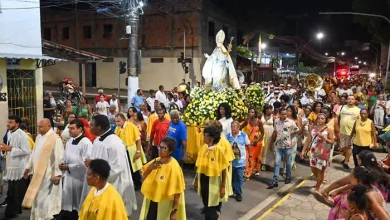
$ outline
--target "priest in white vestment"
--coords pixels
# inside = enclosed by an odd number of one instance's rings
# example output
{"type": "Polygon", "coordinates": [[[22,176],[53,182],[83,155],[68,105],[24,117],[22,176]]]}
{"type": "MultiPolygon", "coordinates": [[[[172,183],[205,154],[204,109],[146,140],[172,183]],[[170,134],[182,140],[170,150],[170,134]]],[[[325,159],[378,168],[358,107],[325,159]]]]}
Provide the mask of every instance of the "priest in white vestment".
{"type": "Polygon", "coordinates": [[[62,173],[59,167],[61,159],[63,158],[64,148],[61,138],[52,130],[49,119],[43,119],[38,122],[38,130],[39,134],[36,139],[35,146],[24,173],[24,178],[27,179],[30,172],[32,172],[33,176],[23,201],[22,206],[28,208],[32,208],[30,219],[33,220],[52,220],[61,210],[61,202],[62,190],[61,179],[62,173]]]}
{"type": "MultiPolygon", "coordinates": [[[[91,160],[96,159],[102,159],[107,161],[111,168],[108,182],[112,184],[121,196],[125,205],[128,217],[130,216],[133,210],[137,210],[137,205],[133,181],[131,174],[129,161],[128,161],[126,149],[124,144],[118,136],[112,133],[109,122],[107,117],[103,115],[97,115],[92,118],[90,125],[90,129],[93,134],[97,136],[94,142],[90,159],[85,160],[86,167],[88,167],[91,160]]],[[[82,199],[83,202],[89,192],[91,187],[90,188],[85,180],[84,183],[82,199]]]]}
{"type": "Polygon", "coordinates": [[[29,159],[31,152],[29,141],[27,135],[19,126],[23,122],[19,116],[8,116],[7,128],[9,131],[9,133],[6,144],[2,144],[1,149],[2,152],[7,152],[6,167],[4,174],[4,178],[8,183],[7,197],[6,199],[7,205],[5,211],[5,218],[13,218],[17,217],[17,215],[22,213],[22,202],[28,185],[28,181],[23,178],[24,171],[29,159]]]}
{"type": "Polygon", "coordinates": [[[93,147],[91,141],[83,135],[83,131],[84,125],[79,119],[75,119],[68,123],[69,134],[71,138],[67,141],[64,156],[59,167],[63,171],[63,175],[62,204],[62,211],[61,215],[62,219],[71,220],[78,220],[78,209],[81,205],[80,201],[82,193],[83,185],[87,171],[84,161],[89,158],[93,147]]]}

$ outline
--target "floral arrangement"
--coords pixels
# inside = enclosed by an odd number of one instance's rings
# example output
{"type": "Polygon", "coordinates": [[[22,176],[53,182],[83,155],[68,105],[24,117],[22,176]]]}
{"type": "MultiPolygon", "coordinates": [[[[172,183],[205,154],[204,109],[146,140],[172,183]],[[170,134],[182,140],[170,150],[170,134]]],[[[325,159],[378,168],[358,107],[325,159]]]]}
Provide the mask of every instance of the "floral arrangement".
{"type": "Polygon", "coordinates": [[[265,99],[265,95],[261,86],[257,84],[255,84],[248,87],[245,94],[246,98],[245,97],[245,102],[248,108],[254,108],[258,110],[260,112],[262,111],[265,104],[264,97],[265,99]]]}
{"type": "Polygon", "coordinates": [[[228,103],[232,110],[232,117],[236,120],[242,120],[246,118],[248,109],[242,99],[243,95],[242,91],[236,91],[231,88],[225,88],[222,92],[218,93],[214,91],[210,90],[205,90],[197,88],[192,90],[190,95],[192,102],[188,105],[183,117],[183,121],[188,125],[196,126],[200,126],[204,125],[206,121],[212,120],[216,120],[216,113],[218,110],[218,106],[222,103],[228,103]]]}

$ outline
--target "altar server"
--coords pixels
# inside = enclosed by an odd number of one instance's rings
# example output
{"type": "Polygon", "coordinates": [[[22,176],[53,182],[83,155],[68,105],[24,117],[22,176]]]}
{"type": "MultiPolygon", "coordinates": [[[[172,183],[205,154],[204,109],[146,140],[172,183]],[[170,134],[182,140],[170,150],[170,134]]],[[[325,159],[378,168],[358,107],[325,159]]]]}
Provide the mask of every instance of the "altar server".
{"type": "Polygon", "coordinates": [[[8,180],[8,185],[7,196],[6,200],[7,204],[5,211],[5,218],[13,218],[23,211],[21,206],[28,184],[27,180],[23,178],[23,173],[26,166],[28,162],[31,152],[27,134],[18,126],[23,122],[19,116],[8,116],[7,128],[9,131],[7,142],[8,143],[1,146],[1,152],[7,152],[6,167],[5,171],[4,180],[8,180]]]}
{"type": "Polygon", "coordinates": [[[70,220],[78,220],[78,209],[81,204],[80,203],[81,193],[82,195],[83,184],[87,170],[84,161],[89,158],[92,150],[92,143],[88,138],[84,136],[83,132],[84,124],[79,119],[75,119],[70,122],[68,127],[70,136],[71,138],[67,141],[64,156],[59,167],[63,172],[64,179],[63,180],[62,205],[62,218],[70,220]]]}

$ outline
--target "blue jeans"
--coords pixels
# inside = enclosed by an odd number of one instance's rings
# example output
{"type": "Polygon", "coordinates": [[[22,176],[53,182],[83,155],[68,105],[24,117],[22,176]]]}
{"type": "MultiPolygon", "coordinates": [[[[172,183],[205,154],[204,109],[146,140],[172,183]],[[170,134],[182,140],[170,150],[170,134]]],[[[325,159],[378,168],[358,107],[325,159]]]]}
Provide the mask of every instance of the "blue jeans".
{"type": "Polygon", "coordinates": [[[242,195],[242,187],[244,180],[244,173],[245,167],[233,167],[232,172],[232,182],[233,192],[238,195],[242,195]]]}
{"type": "Polygon", "coordinates": [[[280,168],[282,161],[282,157],[285,158],[286,162],[286,179],[291,179],[292,158],[292,153],[293,155],[294,149],[292,148],[287,148],[279,147],[275,146],[275,165],[273,181],[274,183],[278,183],[279,182],[279,178],[280,168]]]}

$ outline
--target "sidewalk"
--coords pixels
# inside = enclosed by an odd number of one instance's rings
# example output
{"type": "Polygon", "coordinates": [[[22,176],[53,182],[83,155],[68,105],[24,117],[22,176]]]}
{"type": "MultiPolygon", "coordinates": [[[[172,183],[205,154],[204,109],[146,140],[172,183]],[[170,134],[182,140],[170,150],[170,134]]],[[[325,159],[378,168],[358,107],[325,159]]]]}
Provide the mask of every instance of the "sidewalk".
{"type": "MultiPolygon", "coordinates": [[[[261,215],[258,219],[267,220],[283,220],[304,219],[327,220],[330,208],[327,206],[317,201],[312,194],[314,191],[315,179],[309,176],[292,190],[292,191],[282,198],[274,205],[261,215]]],[[[349,172],[344,171],[340,163],[344,156],[339,156],[334,157],[332,165],[327,172],[326,177],[329,184],[349,174],[349,172]]],[[[383,153],[376,153],[378,160],[384,158],[385,154],[383,153]]],[[[390,203],[387,203],[387,209],[390,210],[390,203]]],[[[354,167],[351,159],[350,168],[354,167]]],[[[322,185],[322,187],[326,187],[326,185],[322,185]]]]}

